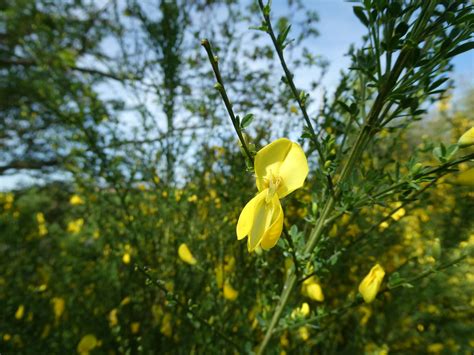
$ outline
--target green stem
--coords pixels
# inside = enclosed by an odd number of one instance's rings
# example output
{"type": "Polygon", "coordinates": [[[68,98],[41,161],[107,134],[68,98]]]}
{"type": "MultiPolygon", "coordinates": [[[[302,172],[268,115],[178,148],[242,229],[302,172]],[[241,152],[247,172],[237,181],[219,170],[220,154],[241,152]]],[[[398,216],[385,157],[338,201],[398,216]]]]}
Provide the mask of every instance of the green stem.
{"type": "Polygon", "coordinates": [[[235,115],[233,110],[232,105],[228,97],[222,77],[219,69],[217,60],[212,50],[210,43],[207,39],[202,39],[201,44],[205,49],[208,55],[209,60],[211,64],[215,77],[217,81],[216,87],[221,95],[228,113],[231,119],[234,129],[236,132],[241,143],[243,149],[245,153],[251,162],[253,162],[253,157],[249,149],[243,136],[237,119],[235,115]]]}
{"type": "Polygon", "coordinates": [[[304,119],[313,139],[312,140],[319,155],[322,161],[324,159],[321,146],[318,140],[318,134],[316,133],[306,109],[306,103],[301,99],[293,79],[293,76],[289,69],[283,54],[283,50],[278,42],[277,38],[275,35],[271,21],[270,16],[265,12],[264,7],[265,7],[262,0],[258,0],[258,4],[262,13],[263,18],[265,24],[267,28],[267,32],[271,38],[273,44],[277,53],[279,59],[285,75],[285,77],[294,98],[296,100],[301,111],[304,119]]]}
{"type": "MultiPolygon", "coordinates": [[[[393,70],[380,90],[368,115],[365,123],[358,135],[354,144],[351,149],[348,159],[342,169],[335,193],[330,195],[315,226],[312,231],[304,250],[304,254],[310,254],[313,250],[327,225],[325,222],[329,217],[341,192],[341,186],[346,180],[352,171],[355,163],[359,158],[364,148],[374,129],[389,93],[396,83],[398,78],[402,71],[407,57],[407,48],[401,51],[393,70]]],[[[280,300],[276,308],[269,326],[257,353],[262,355],[271,338],[274,330],[287,303],[292,290],[296,283],[296,277],[293,271],[291,272],[284,285],[280,300]]]]}

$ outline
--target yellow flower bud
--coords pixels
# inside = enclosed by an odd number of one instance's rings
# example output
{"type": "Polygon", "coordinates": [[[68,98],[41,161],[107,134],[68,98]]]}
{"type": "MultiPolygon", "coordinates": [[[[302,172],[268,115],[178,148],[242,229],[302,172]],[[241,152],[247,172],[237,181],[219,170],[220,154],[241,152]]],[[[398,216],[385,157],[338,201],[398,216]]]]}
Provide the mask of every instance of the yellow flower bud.
{"type": "Polygon", "coordinates": [[[62,315],[64,311],[65,307],[65,300],[62,298],[58,297],[54,297],[51,301],[53,305],[54,315],[55,313],[55,318],[58,320],[62,315]]]}
{"type": "Polygon", "coordinates": [[[224,298],[229,299],[227,300],[234,301],[238,296],[238,291],[234,289],[228,281],[227,280],[224,284],[223,291],[224,298]]]}
{"type": "Polygon", "coordinates": [[[87,354],[92,350],[98,346],[98,342],[96,337],[95,336],[91,334],[86,334],[80,341],[77,347],[77,352],[80,354],[87,354]]]}
{"type": "Polygon", "coordinates": [[[22,319],[24,315],[24,311],[25,311],[24,305],[20,305],[17,310],[15,314],[15,318],[18,320],[22,319]]]}
{"type": "Polygon", "coordinates": [[[472,145],[474,145],[474,127],[472,127],[461,136],[458,141],[459,147],[462,148],[468,147],[472,145]]]}
{"type": "Polygon", "coordinates": [[[324,294],[323,294],[321,286],[317,283],[312,283],[306,286],[306,291],[309,298],[315,301],[323,302],[324,300],[324,294]]]}
{"type": "Polygon", "coordinates": [[[71,205],[80,205],[84,204],[84,202],[82,198],[78,195],[72,195],[69,202],[70,202],[71,205]]]}
{"type": "Polygon", "coordinates": [[[193,256],[191,252],[185,243],[183,243],[179,246],[178,253],[178,254],[181,260],[190,265],[194,265],[198,262],[197,261],[193,256]]]}
{"type": "Polygon", "coordinates": [[[366,303],[370,303],[374,301],[378,292],[379,292],[382,281],[385,275],[384,269],[377,263],[370,271],[368,275],[363,279],[359,286],[359,291],[362,295],[366,303]]]}

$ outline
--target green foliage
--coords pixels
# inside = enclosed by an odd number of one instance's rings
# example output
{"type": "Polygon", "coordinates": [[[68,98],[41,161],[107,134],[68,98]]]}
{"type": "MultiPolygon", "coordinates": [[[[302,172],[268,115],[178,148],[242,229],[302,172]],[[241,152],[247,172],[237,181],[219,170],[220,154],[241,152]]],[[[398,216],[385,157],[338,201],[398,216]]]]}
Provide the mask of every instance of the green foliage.
{"type": "Polygon", "coordinates": [[[472,48],[472,4],[468,1],[435,1],[363,0],[354,7],[354,13],[368,30],[361,47],[349,49],[352,62],[334,93],[315,108],[314,88],[297,87],[292,70],[316,66],[324,76],[325,63],[304,46],[306,38],[317,33],[314,24],[318,17],[306,9],[303,1],[288,1],[289,16],[276,18],[270,2],[257,1],[247,8],[235,1],[112,1],[99,8],[88,2],[22,1],[5,4],[6,40],[0,62],[8,85],[1,88],[2,164],[0,174],[39,169],[50,182],[0,194],[0,302],[3,306],[0,322],[0,353],[294,353],[298,354],[379,353],[468,353],[473,347],[472,305],[474,225],[472,191],[473,147],[460,149],[456,140],[473,125],[472,92],[466,93],[467,101],[450,110],[450,59],[472,48]],[[255,194],[253,155],[277,136],[298,134],[311,170],[304,187],[282,201],[285,218],[283,234],[274,249],[248,254],[246,243],[235,238],[235,230],[241,209],[255,194]],[[374,303],[365,304],[357,288],[374,264],[381,264],[387,273],[374,303]],[[428,107],[438,101],[438,111],[428,114],[428,107]],[[178,252],[185,243],[193,257],[178,252]],[[257,31],[247,29],[257,23],[257,31]]]}

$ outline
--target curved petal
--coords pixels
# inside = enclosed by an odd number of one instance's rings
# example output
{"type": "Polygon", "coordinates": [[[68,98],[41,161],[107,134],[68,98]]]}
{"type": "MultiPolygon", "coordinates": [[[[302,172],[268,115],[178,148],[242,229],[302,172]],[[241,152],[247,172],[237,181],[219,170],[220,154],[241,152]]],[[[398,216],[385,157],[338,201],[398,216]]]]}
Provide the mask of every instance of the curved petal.
{"type": "Polygon", "coordinates": [[[267,250],[275,246],[279,239],[281,235],[283,228],[283,210],[280,202],[277,195],[275,195],[271,202],[273,209],[271,224],[265,232],[262,238],[261,243],[261,247],[266,250],[267,250]]]}
{"type": "Polygon", "coordinates": [[[368,275],[362,281],[359,286],[359,291],[363,297],[363,298],[366,303],[370,303],[374,301],[380,289],[381,284],[386,272],[384,270],[379,264],[376,264],[370,271],[368,275]]]}
{"type": "Polygon", "coordinates": [[[254,216],[252,225],[250,231],[248,235],[248,250],[253,251],[260,243],[265,233],[271,224],[273,213],[272,203],[266,203],[266,197],[268,193],[268,189],[265,189],[256,196],[254,211],[254,216]]]}
{"type": "Polygon", "coordinates": [[[309,171],[307,160],[304,152],[300,145],[294,142],[291,142],[291,146],[280,166],[279,175],[281,177],[282,181],[281,185],[277,191],[279,198],[282,198],[299,188],[302,187],[309,171]]]}
{"type": "Polygon", "coordinates": [[[255,205],[258,195],[257,195],[248,202],[243,209],[240,214],[236,228],[237,239],[240,240],[246,237],[249,233],[253,223],[255,211],[255,205]]]}
{"type": "Polygon", "coordinates": [[[267,187],[268,187],[268,182],[272,174],[275,175],[279,175],[280,167],[291,148],[292,142],[286,138],[279,138],[258,151],[255,157],[254,167],[256,176],[256,182],[258,190],[261,191],[267,187]]]}

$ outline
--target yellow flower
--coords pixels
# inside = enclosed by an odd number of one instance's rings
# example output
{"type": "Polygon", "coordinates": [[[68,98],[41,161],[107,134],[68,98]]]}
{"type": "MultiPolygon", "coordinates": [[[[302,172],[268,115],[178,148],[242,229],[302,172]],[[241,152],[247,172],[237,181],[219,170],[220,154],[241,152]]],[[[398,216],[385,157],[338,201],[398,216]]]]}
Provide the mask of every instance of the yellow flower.
{"type": "Polygon", "coordinates": [[[15,318],[18,320],[22,319],[24,315],[24,311],[25,311],[24,305],[20,305],[17,310],[15,314],[15,318]]]}
{"type": "Polygon", "coordinates": [[[224,297],[225,298],[231,301],[234,301],[238,296],[238,291],[235,290],[228,281],[225,281],[223,289],[223,293],[224,297]]]}
{"type": "Polygon", "coordinates": [[[129,253],[125,253],[122,257],[122,262],[125,264],[129,264],[131,260],[131,257],[129,253]]]}
{"type": "Polygon", "coordinates": [[[281,138],[264,147],[256,154],[254,166],[256,177],[256,183],[259,193],[246,204],[239,217],[236,230],[239,241],[248,235],[248,250],[253,251],[259,246],[267,250],[275,246],[281,234],[283,226],[283,211],[279,199],[283,198],[298,188],[302,187],[309,170],[305,154],[299,145],[285,138],[281,138]]]}
{"type": "Polygon", "coordinates": [[[306,341],[308,340],[310,336],[308,328],[305,326],[303,326],[298,329],[298,334],[300,338],[304,341],[306,341]]]}
{"type": "Polygon", "coordinates": [[[116,308],[113,308],[109,313],[108,317],[109,325],[111,328],[117,325],[118,323],[118,319],[117,315],[118,311],[116,308]]]}
{"type": "Polygon", "coordinates": [[[291,318],[297,318],[306,317],[308,316],[310,312],[310,308],[308,303],[304,302],[301,306],[301,307],[294,309],[291,314],[291,318]]]}
{"type": "Polygon", "coordinates": [[[430,344],[427,348],[428,353],[432,353],[437,354],[441,353],[444,347],[445,346],[441,343],[432,343],[434,344],[430,344]]]}
{"type": "Polygon", "coordinates": [[[172,325],[171,323],[172,317],[170,313],[165,313],[163,317],[161,325],[160,330],[161,333],[168,337],[171,337],[172,335],[172,325]]]}
{"type": "Polygon", "coordinates": [[[45,222],[45,218],[43,213],[42,212],[38,212],[36,215],[36,219],[38,224],[44,224],[45,222]]]}
{"type": "Polygon", "coordinates": [[[472,127],[461,136],[458,141],[459,147],[462,148],[468,147],[472,145],[474,145],[474,127],[472,127]]]}
{"type": "Polygon", "coordinates": [[[396,221],[400,220],[404,215],[405,217],[406,212],[404,208],[400,208],[398,207],[402,206],[402,202],[397,202],[393,204],[394,209],[395,208],[399,208],[398,210],[391,215],[391,218],[396,221]]]}
{"type": "Polygon", "coordinates": [[[68,223],[67,230],[70,233],[75,234],[80,232],[84,223],[84,219],[80,218],[78,219],[77,219],[68,223]]]}
{"type": "Polygon", "coordinates": [[[324,301],[324,294],[323,294],[321,286],[314,280],[314,276],[304,281],[303,286],[303,294],[307,295],[309,298],[315,301],[322,302],[324,301]]]}
{"type": "Polygon", "coordinates": [[[133,334],[137,334],[139,331],[140,327],[140,323],[138,322],[134,322],[132,323],[131,323],[130,327],[132,335],[133,334]]]}
{"type": "Polygon", "coordinates": [[[474,186],[474,167],[470,169],[465,171],[460,172],[455,178],[453,182],[454,183],[460,185],[470,186],[474,186]]]}
{"type": "Polygon", "coordinates": [[[86,334],[80,341],[77,347],[77,352],[80,354],[89,354],[89,352],[98,346],[98,341],[97,339],[94,335],[90,334],[86,334]]]}
{"type": "Polygon", "coordinates": [[[359,291],[362,295],[365,302],[369,303],[373,302],[377,294],[380,289],[380,286],[384,277],[385,273],[384,269],[377,263],[370,271],[368,275],[363,279],[359,286],[359,291]]]}
{"type": "Polygon", "coordinates": [[[71,205],[80,205],[84,204],[84,202],[82,198],[78,195],[72,195],[69,202],[70,202],[71,205]]]}
{"type": "Polygon", "coordinates": [[[65,300],[62,298],[58,297],[54,297],[51,301],[53,304],[53,308],[56,320],[60,319],[64,311],[65,307],[65,300]]]}
{"type": "Polygon", "coordinates": [[[181,260],[191,265],[195,265],[197,262],[197,261],[193,256],[191,252],[185,243],[183,243],[179,246],[178,253],[178,254],[181,260]]]}

